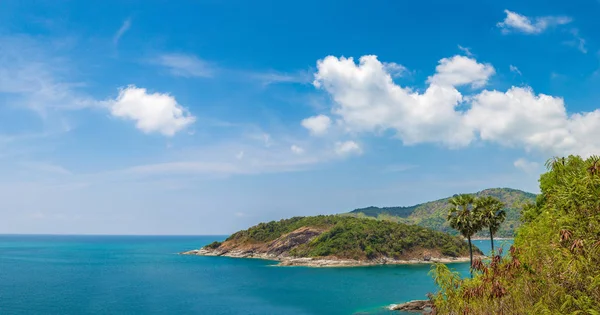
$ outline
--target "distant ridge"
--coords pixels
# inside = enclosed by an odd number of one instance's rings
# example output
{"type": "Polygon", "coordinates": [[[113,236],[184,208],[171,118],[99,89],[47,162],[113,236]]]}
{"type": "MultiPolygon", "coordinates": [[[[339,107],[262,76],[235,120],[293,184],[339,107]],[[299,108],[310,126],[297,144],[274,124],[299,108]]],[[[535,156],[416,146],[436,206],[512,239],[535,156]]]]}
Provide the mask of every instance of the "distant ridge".
{"type": "MultiPolygon", "coordinates": [[[[373,206],[364,208],[356,209],[348,213],[341,214],[345,216],[373,218],[381,220],[387,220],[401,223],[414,224],[424,227],[456,235],[459,234],[449,226],[446,220],[446,216],[448,211],[448,201],[451,197],[441,199],[411,206],[387,207],[377,207],[373,206]]],[[[492,196],[501,200],[506,206],[507,217],[497,234],[498,237],[512,237],[516,228],[520,225],[520,211],[522,204],[535,201],[536,195],[532,193],[510,188],[491,188],[474,193],[475,196],[492,196]]],[[[485,231],[483,231],[477,236],[486,236],[485,231]]]]}

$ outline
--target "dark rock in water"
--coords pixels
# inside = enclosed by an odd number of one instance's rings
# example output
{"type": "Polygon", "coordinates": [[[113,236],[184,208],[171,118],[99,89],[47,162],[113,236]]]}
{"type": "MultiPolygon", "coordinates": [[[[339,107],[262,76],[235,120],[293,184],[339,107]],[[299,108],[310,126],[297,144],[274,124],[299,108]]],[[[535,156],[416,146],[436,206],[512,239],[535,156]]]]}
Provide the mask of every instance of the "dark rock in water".
{"type": "Polygon", "coordinates": [[[391,306],[390,309],[393,310],[403,311],[410,312],[420,312],[423,314],[430,314],[432,305],[431,301],[427,300],[416,300],[408,302],[391,306]]]}

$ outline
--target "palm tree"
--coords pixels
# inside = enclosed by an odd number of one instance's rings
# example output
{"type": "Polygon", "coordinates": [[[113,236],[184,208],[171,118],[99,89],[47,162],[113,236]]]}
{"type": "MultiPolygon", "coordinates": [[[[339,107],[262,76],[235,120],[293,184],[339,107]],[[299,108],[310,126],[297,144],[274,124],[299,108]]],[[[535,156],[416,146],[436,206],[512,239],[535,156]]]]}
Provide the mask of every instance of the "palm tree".
{"type": "Polygon", "coordinates": [[[487,227],[489,230],[491,240],[491,244],[492,256],[494,252],[494,243],[493,239],[494,235],[498,230],[500,226],[504,221],[506,217],[506,213],[503,209],[505,206],[500,200],[494,197],[490,196],[486,196],[478,198],[475,202],[474,208],[477,215],[483,227],[487,227]]]}
{"type": "MultiPolygon", "coordinates": [[[[476,199],[472,196],[467,194],[461,194],[453,197],[448,201],[452,207],[449,211],[447,218],[451,227],[459,231],[463,237],[467,238],[470,252],[470,265],[472,268],[473,261],[473,254],[471,237],[482,228],[481,223],[474,210],[473,205],[476,199]]],[[[471,270],[471,278],[472,276],[472,269],[471,270]]]]}

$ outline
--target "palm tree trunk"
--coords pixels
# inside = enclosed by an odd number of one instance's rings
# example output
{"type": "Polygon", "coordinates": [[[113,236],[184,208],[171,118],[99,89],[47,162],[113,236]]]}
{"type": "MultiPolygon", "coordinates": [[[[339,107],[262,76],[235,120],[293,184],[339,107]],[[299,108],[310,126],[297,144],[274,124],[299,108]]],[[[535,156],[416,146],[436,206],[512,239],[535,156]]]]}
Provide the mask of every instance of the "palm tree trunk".
{"type": "Polygon", "coordinates": [[[469,267],[471,278],[473,278],[472,268],[473,262],[473,253],[472,249],[471,236],[468,236],[468,240],[470,253],[470,269],[469,267]]]}
{"type": "Polygon", "coordinates": [[[494,255],[494,243],[492,230],[490,227],[491,246],[492,256],[494,255]]]}

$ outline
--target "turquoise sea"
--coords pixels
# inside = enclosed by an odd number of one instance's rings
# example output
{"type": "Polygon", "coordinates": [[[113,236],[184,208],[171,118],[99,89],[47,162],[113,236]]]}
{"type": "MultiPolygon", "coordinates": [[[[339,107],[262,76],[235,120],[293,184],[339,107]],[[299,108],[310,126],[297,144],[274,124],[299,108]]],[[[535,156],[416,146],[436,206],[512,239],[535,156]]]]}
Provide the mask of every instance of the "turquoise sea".
{"type": "MultiPolygon", "coordinates": [[[[271,261],[217,257],[183,256],[176,253],[186,250],[198,248],[215,240],[222,240],[226,236],[60,236],[38,235],[0,235],[0,314],[224,314],[281,314],[395,314],[385,309],[387,305],[415,299],[424,299],[426,293],[436,291],[429,274],[429,265],[385,266],[350,268],[274,267],[271,261]]],[[[466,275],[468,264],[458,263],[451,266],[466,275]]],[[[474,241],[483,251],[489,251],[489,241],[474,241]]],[[[497,241],[507,244],[511,241],[497,241]]]]}

